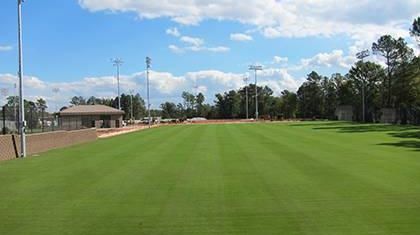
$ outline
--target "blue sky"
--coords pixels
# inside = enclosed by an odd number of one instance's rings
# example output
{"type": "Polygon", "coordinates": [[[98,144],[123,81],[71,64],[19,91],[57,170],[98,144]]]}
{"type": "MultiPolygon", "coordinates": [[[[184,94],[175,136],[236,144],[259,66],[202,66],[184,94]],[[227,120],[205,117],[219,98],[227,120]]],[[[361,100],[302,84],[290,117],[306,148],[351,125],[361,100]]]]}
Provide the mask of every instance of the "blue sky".
{"type": "MultiPolygon", "coordinates": [[[[218,0],[177,0],[163,1],[125,0],[64,0],[60,1],[46,0],[41,1],[27,0],[23,9],[25,78],[27,82],[26,97],[32,99],[44,97],[52,107],[65,105],[73,95],[108,97],[116,95],[115,69],[110,62],[110,58],[121,57],[125,62],[122,68],[122,89],[124,93],[132,89],[144,96],[144,59],[147,55],[153,58],[152,88],[152,103],[155,108],[165,100],[179,102],[182,90],[205,92],[208,103],[213,101],[214,93],[230,89],[236,89],[243,85],[242,77],[247,76],[247,66],[252,63],[262,64],[265,68],[260,77],[261,84],[270,85],[277,94],[284,89],[295,90],[302,82],[306,74],[314,69],[327,76],[334,72],[345,73],[355,60],[354,55],[357,51],[368,48],[375,39],[384,34],[404,37],[415,48],[413,40],[409,37],[408,29],[415,16],[420,15],[420,2],[411,0],[401,1],[389,0],[379,5],[377,1],[363,0],[358,2],[325,0],[316,1],[302,0],[256,0],[240,1],[218,0]],[[60,87],[59,95],[52,92],[54,87],[60,87]]],[[[12,94],[17,72],[16,11],[16,0],[6,0],[0,3],[0,88],[7,89],[12,94]]],[[[380,58],[373,57],[371,59],[381,63],[380,58]]]]}

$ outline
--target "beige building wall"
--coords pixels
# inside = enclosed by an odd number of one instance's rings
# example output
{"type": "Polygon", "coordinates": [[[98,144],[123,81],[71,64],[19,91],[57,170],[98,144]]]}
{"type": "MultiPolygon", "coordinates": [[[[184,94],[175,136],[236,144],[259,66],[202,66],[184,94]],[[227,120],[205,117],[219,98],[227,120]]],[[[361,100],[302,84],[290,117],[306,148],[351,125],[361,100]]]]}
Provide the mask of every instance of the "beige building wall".
{"type": "Polygon", "coordinates": [[[98,129],[103,128],[111,128],[122,127],[123,116],[121,115],[110,115],[110,120],[101,120],[101,116],[99,115],[93,115],[91,116],[66,116],[60,117],[60,124],[62,129],[67,130],[74,130],[94,127],[98,129]],[[92,120],[92,124],[91,122],[89,126],[83,126],[82,118],[87,118],[92,120]]]}

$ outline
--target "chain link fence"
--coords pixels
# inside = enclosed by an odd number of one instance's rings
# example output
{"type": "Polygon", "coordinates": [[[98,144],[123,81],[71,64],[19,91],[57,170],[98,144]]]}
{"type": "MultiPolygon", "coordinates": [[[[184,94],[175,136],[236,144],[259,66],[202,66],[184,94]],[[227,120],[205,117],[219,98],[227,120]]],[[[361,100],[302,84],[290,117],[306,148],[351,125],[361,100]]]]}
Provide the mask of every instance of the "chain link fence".
{"type": "MultiPolygon", "coordinates": [[[[49,113],[44,110],[40,110],[33,108],[26,108],[25,111],[26,129],[26,133],[30,134],[33,133],[38,133],[56,131],[62,129],[59,124],[57,115],[49,113]]],[[[15,134],[19,132],[19,111],[18,107],[5,105],[1,107],[0,122],[0,126],[1,134],[15,134]]]]}

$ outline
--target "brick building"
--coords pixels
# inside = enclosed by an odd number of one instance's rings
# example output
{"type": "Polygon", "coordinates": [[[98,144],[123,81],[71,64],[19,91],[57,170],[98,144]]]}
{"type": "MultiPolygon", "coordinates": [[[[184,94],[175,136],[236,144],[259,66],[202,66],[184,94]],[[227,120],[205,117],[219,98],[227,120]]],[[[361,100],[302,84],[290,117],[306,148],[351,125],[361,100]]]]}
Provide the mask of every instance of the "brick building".
{"type": "Polygon", "coordinates": [[[88,128],[118,128],[122,127],[122,124],[124,112],[120,110],[108,106],[102,105],[77,105],[79,106],[74,106],[59,112],[59,124],[62,129],[69,130],[74,130],[88,128]]]}

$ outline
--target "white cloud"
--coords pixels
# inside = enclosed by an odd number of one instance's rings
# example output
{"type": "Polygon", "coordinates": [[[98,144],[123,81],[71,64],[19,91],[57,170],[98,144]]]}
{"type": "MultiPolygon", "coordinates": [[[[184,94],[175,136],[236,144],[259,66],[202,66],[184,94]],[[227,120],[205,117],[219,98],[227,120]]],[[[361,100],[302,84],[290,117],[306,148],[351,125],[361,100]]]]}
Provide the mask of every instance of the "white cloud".
{"type": "Polygon", "coordinates": [[[269,68],[262,71],[259,76],[260,84],[269,86],[273,91],[275,95],[280,95],[282,91],[287,90],[292,91],[296,91],[301,84],[303,83],[303,79],[297,79],[292,76],[288,71],[287,69],[277,69],[269,68]]]}
{"type": "Polygon", "coordinates": [[[263,27],[262,33],[265,37],[270,38],[274,38],[281,37],[282,35],[282,31],[281,33],[280,28],[278,29],[276,29],[272,27],[265,27],[264,29],[263,27]]]}
{"type": "Polygon", "coordinates": [[[286,63],[289,61],[288,57],[286,57],[274,56],[273,58],[273,62],[271,63],[275,64],[279,64],[286,63]]]}
{"type": "Polygon", "coordinates": [[[181,35],[181,34],[177,28],[176,27],[174,28],[170,28],[166,30],[166,34],[176,37],[180,37],[181,35]]]}
{"type": "MultiPolygon", "coordinates": [[[[150,84],[153,104],[155,108],[162,102],[168,100],[175,102],[181,101],[180,95],[184,90],[192,92],[201,92],[205,94],[208,102],[211,102],[215,93],[222,92],[232,89],[237,89],[245,85],[243,79],[246,74],[238,73],[229,73],[217,70],[204,70],[202,71],[190,72],[180,76],[177,76],[167,72],[151,71],[150,76],[150,84]]],[[[83,78],[77,81],[67,82],[46,82],[39,78],[32,76],[27,76],[25,86],[25,98],[30,99],[43,98],[47,100],[50,111],[63,106],[67,105],[71,97],[76,96],[82,96],[87,97],[94,96],[102,98],[109,98],[117,96],[117,79],[113,76],[96,76],[83,78]],[[53,92],[54,87],[60,89],[59,95],[53,92]]],[[[283,89],[296,90],[301,81],[290,75],[286,69],[271,69],[269,68],[259,73],[259,85],[268,85],[274,90],[275,94],[279,94],[283,89]]],[[[129,90],[133,89],[144,97],[146,89],[145,72],[140,72],[128,75],[121,75],[120,82],[121,92],[126,94],[129,90]]],[[[13,86],[17,81],[17,76],[9,74],[0,74],[0,87],[8,88],[10,95],[13,91],[13,86]]]]}
{"type": "Polygon", "coordinates": [[[0,45],[0,52],[5,51],[9,51],[13,50],[13,47],[11,46],[7,46],[9,45],[4,46],[0,45]]]}
{"type": "Polygon", "coordinates": [[[152,71],[150,77],[151,84],[154,88],[155,89],[163,94],[170,94],[175,91],[180,91],[186,84],[186,79],[183,77],[178,77],[166,72],[160,72],[152,71]]]}
{"type": "Polygon", "coordinates": [[[195,82],[196,82],[200,80],[210,80],[226,88],[231,89],[235,89],[239,87],[243,84],[243,74],[227,73],[221,71],[215,70],[203,70],[205,71],[191,72],[186,74],[186,78],[195,82]]]}
{"type": "Polygon", "coordinates": [[[215,47],[203,48],[206,50],[213,52],[226,52],[230,51],[230,48],[222,46],[217,46],[219,47],[215,47]]]}
{"type": "Polygon", "coordinates": [[[181,38],[180,36],[180,41],[187,45],[183,47],[182,47],[175,45],[169,45],[168,48],[173,52],[177,54],[181,54],[187,51],[196,52],[201,52],[205,51],[217,53],[224,53],[230,51],[230,48],[224,46],[210,47],[205,46],[205,41],[202,39],[197,37],[183,36],[181,38]]]}
{"type": "Polygon", "coordinates": [[[195,37],[183,36],[179,39],[183,42],[191,45],[195,47],[199,47],[203,45],[204,44],[204,40],[200,38],[195,37]]]}
{"type": "Polygon", "coordinates": [[[311,58],[301,60],[301,65],[303,68],[314,67],[335,67],[335,66],[348,69],[355,63],[356,59],[354,56],[344,56],[344,52],[341,50],[335,50],[330,53],[320,53],[311,58]]]}
{"type": "Polygon", "coordinates": [[[379,3],[374,0],[349,1],[321,0],[316,1],[312,0],[247,0],[245,4],[241,1],[211,0],[172,0],[168,1],[126,0],[79,0],[79,4],[84,8],[93,11],[130,12],[136,12],[140,18],[150,19],[161,18],[168,18],[181,24],[196,25],[205,20],[234,21],[256,27],[267,37],[289,37],[328,36],[343,34],[351,36],[356,35],[362,36],[366,33],[377,32],[383,34],[394,31],[394,29],[404,30],[406,35],[407,27],[411,20],[420,13],[420,0],[389,0],[379,3]]]}
{"type": "Polygon", "coordinates": [[[200,85],[202,86],[195,86],[194,89],[195,87],[195,92],[198,93],[207,94],[208,90],[208,87],[206,86],[200,85]]]}
{"type": "MultiPolygon", "coordinates": [[[[24,83],[24,87],[27,88],[42,89],[46,87],[46,83],[41,80],[37,77],[31,76],[24,76],[24,80],[23,78],[24,83]]],[[[0,74],[0,85],[3,85],[7,87],[12,87],[16,84],[18,83],[18,79],[16,75],[8,74],[0,74]]]]}
{"type": "Polygon", "coordinates": [[[252,36],[245,34],[239,33],[235,33],[237,34],[232,34],[230,35],[230,39],[233,41],[251,41],[253,40],[252,36]]]}
{"type": "Polygon", "coordinates": [[[184,52],[184,49],[177,47],[179,46],[173,45],[169,45],[168,48],[173,52],[177,54],[180,54],[184,52]]]}

